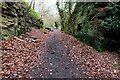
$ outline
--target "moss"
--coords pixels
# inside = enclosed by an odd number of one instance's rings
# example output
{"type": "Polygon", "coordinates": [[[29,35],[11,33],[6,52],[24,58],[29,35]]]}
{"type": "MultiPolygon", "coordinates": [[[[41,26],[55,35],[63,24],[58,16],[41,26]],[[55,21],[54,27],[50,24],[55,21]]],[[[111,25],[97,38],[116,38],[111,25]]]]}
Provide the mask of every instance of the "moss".
{"type": "Polygon", "coordinates": [[[27,2],[24,0],[20,1],[27,7],[29,6],[29,2],[27,2]]]}
{"type": "Polygon", "coordinates": [[[28,10],[29,8],[29,3],[24,1],[22,2],[17,2],[19,3],[11,2],[10,2],[6,4],[6,2],[2,2],[7,5],[3,5],[2,4],[2,8],[5,6],[5,11],[8,13],[4,13],[4,12],[1,14],[5,16],[2,16],[2,20],[3,19],[1,23],[0,21],[0,26],[2,26],[2,30],[0,36],[0,40],[5,39],[6,39],[10,38],[14,36],[18,36],[25,33],[25,32],[30,31],[31,27],[40,28],[42,28],[43,24],[43,22],[41,18],[39,17],[38,13],[33,10],[30,9],[31,10],[28,10]],[[12,17],[14,16],[10,14],[13,13],[17,15],[18,16],[16,16],[12,17]],[[10,4],[12,6],[7,6],[10,4]]]}
{"type": "Polygon", "coordinates": [[[0,40],[4,39],[4,36],[0,34],[0,40]]]}
{"type": "Polygon", "coordinates": [[[35,18],[40,19],[40,18],[39,14],[32,9],[31,9],[27,12],[30,14],[34,16],[35,18]]]}
{"type": "Polygon", "coordinates": [[[113,67],[117,67],[117,64],[112,64],[113,67]]]}
{"type": "MultiPolygon", "coordinates": [[[[38,13],[36,12],[34,11],[36,10],[31,9],[27,12],[30,14],[35,17],[35,18],[40,19],[40,17],[38,13]]],[[[24,6],[29,7],[29,2],[27,2],[24,0],[22,0],[23,5],[26,5],[24,6]]]]}
{"type": "Polygon", "coordinates": [[[116,52],[120,52],[120,48],[119,50],[116,52]]]}

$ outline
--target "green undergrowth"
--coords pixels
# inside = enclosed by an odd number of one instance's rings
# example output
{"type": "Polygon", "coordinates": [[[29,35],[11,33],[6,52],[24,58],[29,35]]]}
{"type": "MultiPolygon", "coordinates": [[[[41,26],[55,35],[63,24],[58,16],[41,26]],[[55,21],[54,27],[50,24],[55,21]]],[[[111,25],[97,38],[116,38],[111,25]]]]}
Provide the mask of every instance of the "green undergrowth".
{"type": "Polygon", "coordinates": [[[27,12],[30,14],[34,16],[35,18],[40,19],[40,18],[39,14],[32,9],[31,9],[27,12]]]}
{"type": "Polygon", "coordinates": [[[61,22],[62,30],[67,33],[74,36],[86,44],[91,46],[97,50],[101,52],[105,50],[117,52],[120,52],[120,38],[118,37],[120,34],[120,15],[119,17],[120,11],[120,4],[118,3],[106,2],[108,3],[97,3],[99,2],[91,3],[85,3],[81,2],[71,3],[65,3],[65,7],[61,8],[60,5],[59,1],[58,3],[56,3],[59,13],[61,20],[61,22]],[[75,4],[75,8],[73,10],[72,8],[75,4]]]}
{"type": "Polygon", "coordinates": [[[27,8],[29,6],[29,2],[24,1],[26,0],[21,0],[21,1],[27,8]]]}
{"type": "Polygon", "coordinates": [[[105,47],[102,43],[101,45],[102,41],[98,41],[100,40],[98,39],[94,36],[89,36],[88,34],[84,34],[80,32],[76,34],[78,35],[74,36],[79,40],[88,45],[91,46],[98,51],[101,52],[105,51],[105,47]]]}
{"type": "Polygon", "coordinates": [[[117,67],[119,65],[116,64],[112,64],[113,67],[117,67]]]}
{"type": "MultiPolygon", "coordinates": [[[[40,17],[38,13],[34,10],[33,9],[29,9],[27,12],[33,16],[38,19],[40,19],[40,17]]],[[[29,2],[27,2],[24,0],[22,0],[23,4],[27,7],[29,7],[29,2]]]]}

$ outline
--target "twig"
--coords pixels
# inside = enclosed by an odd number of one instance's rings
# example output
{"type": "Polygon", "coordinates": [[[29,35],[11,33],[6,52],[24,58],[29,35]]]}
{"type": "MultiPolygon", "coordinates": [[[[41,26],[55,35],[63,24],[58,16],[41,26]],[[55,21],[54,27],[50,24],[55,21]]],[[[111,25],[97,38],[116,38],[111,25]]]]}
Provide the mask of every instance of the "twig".
{"type": "Polygon", "coordinates": [[[0,49],[1,50],[12,50],[13,52],[13,49],[1,48],[0,49]]]}
{"type": "Polygon", "coordinates": [[[13,37],[16,39],[20,41],[25,42],[25,41],[17,37],[13,37]]]}

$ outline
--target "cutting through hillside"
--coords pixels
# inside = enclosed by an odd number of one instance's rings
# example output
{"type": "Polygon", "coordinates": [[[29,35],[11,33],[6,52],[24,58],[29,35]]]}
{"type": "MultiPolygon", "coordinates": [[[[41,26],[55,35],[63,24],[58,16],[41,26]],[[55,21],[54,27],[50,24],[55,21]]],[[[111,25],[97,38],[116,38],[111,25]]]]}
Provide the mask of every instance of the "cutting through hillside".
{"type": "Polygon", "coordinates": [[[101,0],[96,2],[93,0],[93,2],[87,2],[87,0],[84,2],[76,0],[20,0],[14,2],[13,0],[5,0],[0,3],[0,61],[0,79],[11,79],[26,78],[30,79],[43,78],[72,78],[85,78],[100,79],[109,78],[120,79],[120,37],[119,39],[120,33],[120,2],[113,2],[117,0],[107,0],[107,2],[101,2],[101,0]]]}

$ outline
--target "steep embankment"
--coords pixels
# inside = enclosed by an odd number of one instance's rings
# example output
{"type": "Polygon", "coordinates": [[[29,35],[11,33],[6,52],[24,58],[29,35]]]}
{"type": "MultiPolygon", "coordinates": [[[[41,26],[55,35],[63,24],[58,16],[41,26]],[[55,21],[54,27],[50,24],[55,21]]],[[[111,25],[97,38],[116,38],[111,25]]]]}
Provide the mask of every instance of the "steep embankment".
{"type": "Polygon", "coordinates": [[[61,20],[62,30],[67,33],[74,35],[75,37],[80,39],[83,42],[89,45],[90,45],[97,50],[100,51],[108,50],[113,51],[118,51],[119,53],[120,43],[120,38],[117,37],[120,35],[120,16],[119,18],[120,10],[120,6],[119,2],[109,2],[109,1],[104,3],[102,2],[83,2],[69,3],[65,3],[63,7],[65,7],[64,9],[60,7],[61,3],[57,2],[57,6],[60,16],[61,20]]]}
{"type": "Polygon", "coordinates": [[[61,34],[63,43],[65,46],[69,56],[79,65],[85,70],[85,74],[88,75],[89,75],[89,77],[105,78],[115,78],[120,75],[117,73],[119,72],[118,67],[119,67],[118,63],[119,65],[119,57],[118,57],[119,55],[117,53],[113,52],[106,52],[108,51],[103,52],[99,52],[94,49],[91,47],[77,40],[77,39],[70,35],[67,35],[64,33],[61,34]]]}
{"type": "Polygon", "coordinates": [[[24,4],[26,3],[20,2],[3,2],[1,3],[0,4],[0,8],[2,9],[0,13],[1,16],[0,17],[2,19],[0,23],[0,29],[1,27],[0,35],[0,39],[7,39],[11,37],[19,35],[25,33],[25,32],[30,30],[31,27],[35,27],[39,28],[42,27],[43,23],[41,19],[39,19],[35,18],[35,16],[30,14],[29,11],[29,9],[27,5],[24,4]]]}
{"type": "Polygon", "coordinates": [[[57,33],[56,31],[51,33],[44,32],[43,30],[32,29],[32,31],[22,36],[12,38],[7,40],[3,40],[1,41],[3,45],[2,46],[3,53],[2,58],[3,63],[2,66],[2,70],[0,73],[2,77],[22,78],[26,78],[25,77],[29,78],[36,77],[41,77],[43,78],[48,77],[46,78],[55,77],[68,77],[68,75],[67,74],[71,75],[69,77],[85,77],[80,75],[82,74],[84,74],[88,77],[96,78],[94,77],[101,78],[116,78],[119,76],[118,71],[118,58],[113,56],[119,56],[114,54],[117,54],[115,53],[106,52],[100,53],[98,52],[91,47],[84,44],[73,37],[64,33],[57,33]],[[77,72],[78,74],[80,69],[81,74],[77,75],[77,72]],[[78,69],[78,71],[75,70],[78,69]]]}

